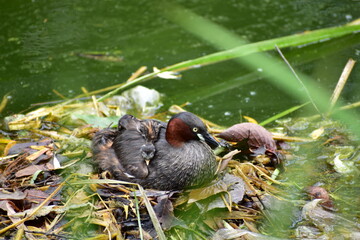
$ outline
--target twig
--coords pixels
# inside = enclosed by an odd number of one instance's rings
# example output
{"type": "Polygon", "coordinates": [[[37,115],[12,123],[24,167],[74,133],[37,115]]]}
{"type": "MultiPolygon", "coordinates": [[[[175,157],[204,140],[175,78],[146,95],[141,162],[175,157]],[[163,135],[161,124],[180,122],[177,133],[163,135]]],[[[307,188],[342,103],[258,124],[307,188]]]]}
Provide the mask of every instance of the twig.
{"type": "Polygon", "coordinates": [[[135,79],[145,72],[147,69],[147,67],[145,66],[143,66],[139,68],[136,72],[131,75],[131,77],[126,81],[129,82],[135,79]]]}
{"type": "Polygon", "coordinates": [[[351,109],[355,108],[360,107],[360,101],[347,105],[340,107],[340,110],[344,110],[351,109]]]}
{"type": "Polygon", "coordinates": [[[295,71],[285,57],[281,51],[276,44],[275,47],[279,54],[282,58],[284,61],[288,66],[296,78],[302,86],[310,101],[316,110],[320,115],[322,115],[315,103],[315,102],[310,94],[310,93],[307,88],[302,81],[298,76],[295,71]]]}
{"type": "Polygon", "coordinates": [[[52,91],[58,96],[63,99],[66,100],[68,99],[64,96],[64,95],[57,91],[58,90],[53,89],[52,91]]]}
{"type": "MultiPolygon", "coordinates": [[[[53,92],[57,95],[64,100],[54,101],[42,103],[31,104],[31,106],[50,104],[63,103],[61,104],[66,105],[76,100],[82,100],[90,98],[91,97],[86,97],[88,96],[95,95],[104,92],[119,88],[120,88],[127,83],[122,83],[118,84],[101,89],[92,91],[90,92],[80,94],[72,99],[68,99],[56,90],[54,88],[53,92]]],[[[145,66],[141,66],[135,73],[133,73],[127,81],[130,82],[135,79],[145,72],[147,68],[145,66]]]]}
{"type": "Polygon", "coordinates": [[[84,87],[82,85],[81,89],[83,93],[87,96],[89,96],[89,94],[88,90],[84,87]]]}
{"type": "MultiPolygon", "coordinates": [[[[60,104],[64,102],[68,102],[70,103],[68,99],[62,99],[64,100],[59,100],[44,102],[42,102],[30,104],[30,107],[42,106],[45,105],[56,104],[60,104]]],[[[75,98],[71,99],[73,101],[80,100],[78,101],[83,100],[87,100],[91,98],[92,97],[83,97],[79,98],[75,98]]]]}
{"type": "Polygon", "coordinates": [[[343,70],[343,71],[335,88],[330,100],[330,108],[328,112],[329,113],[330,113],[337,101],[345,85],[354,66],[356,62],[356,61],[350,58],[347,63],[343,70]]]}
{"type": "Polygon", "coordinates": [[[97,103],[96,98],[93,94],[92,97],[91,96],[93,104],[96,111],[98,117],[101,117],[101,115],[98,105],[98,101],[97,103]]]}
{"type": "MultiPolygon", "coordinates": [[[[129,82],[123,83],[117,88],[109,92],[100,98],[96,100],[100,102],[110,97],[111,97],[120,91],[135,85],[138,83],[142,82],[149,79],[154,78],[160,73],[156,72],[153,72],[148,74],[137,78],[129,82]]],[[[165,70],[161,70],[162,73],[165,70]]]]}
{"type": "Polygon", "coordinates": [[[258,171],[259,175],[262,176],[268,180],[276,184],[281,185],[286,185],[288,186],[289,184],[278,181],[272,178],[262,171],[261,169],[254,165],[250,163],[242,163],[248,165],[258,171]]]}
{"type": "Polygon", "coordinates": [[[3,111],[6,106],[8,102],[8,98],[10,94],[8,93],[4,95],[0,104],[0,113],[3,111]]]}

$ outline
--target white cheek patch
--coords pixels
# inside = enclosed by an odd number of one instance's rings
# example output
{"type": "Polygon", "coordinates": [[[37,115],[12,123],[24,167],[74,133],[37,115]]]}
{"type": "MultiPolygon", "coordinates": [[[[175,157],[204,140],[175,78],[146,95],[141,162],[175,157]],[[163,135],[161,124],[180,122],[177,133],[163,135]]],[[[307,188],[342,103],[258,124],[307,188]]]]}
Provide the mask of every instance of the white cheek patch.
{"type": "Polygon", "coordinates": [[[124,173],[127,177],[131,179],[136,178],[134,176],[128,173],[124,172],[124,173]]]}
{"type": "Polygon", "coordinates": [[[203,138],[202,134],[198,133],[197,135],[198,137],[201,141],[205,141],[204,136],[203,138]]]}

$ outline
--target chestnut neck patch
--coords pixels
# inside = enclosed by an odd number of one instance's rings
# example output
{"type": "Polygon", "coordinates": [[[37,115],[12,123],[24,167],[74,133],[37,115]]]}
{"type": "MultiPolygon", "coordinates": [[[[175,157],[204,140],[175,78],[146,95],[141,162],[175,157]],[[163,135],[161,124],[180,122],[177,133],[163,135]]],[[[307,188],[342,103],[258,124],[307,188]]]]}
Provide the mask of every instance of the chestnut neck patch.
{"type": "Polygon", "coordinates": [[[166,131],[166,139],[169,143],[170,144],[175,147],[180,147],[187,141],[191,140],[196,139],[196,138],[195,134],[191,131],[191,129],[185,122],[178,118],[174,118],[169,121],[166,131]]]}

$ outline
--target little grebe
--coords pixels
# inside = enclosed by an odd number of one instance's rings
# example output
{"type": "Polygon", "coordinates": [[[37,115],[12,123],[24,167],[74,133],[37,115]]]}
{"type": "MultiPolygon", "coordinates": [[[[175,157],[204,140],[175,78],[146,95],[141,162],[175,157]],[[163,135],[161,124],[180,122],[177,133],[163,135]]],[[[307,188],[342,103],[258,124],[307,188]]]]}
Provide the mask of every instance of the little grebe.
{"type": "Polygon", "coordinates": [[[161,190],[179,190],[199,186],[211,181],[215,177],[216,165],[215,156],[211,148],[218,146],[218,142],[208,133],[205,125],[198,117],[191,113],[187,112],[183,112],[173,116],[167,124],[156,120],[139,120],[130,115],[123,116],[119,121],[118,130],[112,129],[104,129],[98,132],[94,137],[92,147],[94,160],[102,170],[108,170],[117,179],[141,184],[144,188],[151,188],[161,190]]]}

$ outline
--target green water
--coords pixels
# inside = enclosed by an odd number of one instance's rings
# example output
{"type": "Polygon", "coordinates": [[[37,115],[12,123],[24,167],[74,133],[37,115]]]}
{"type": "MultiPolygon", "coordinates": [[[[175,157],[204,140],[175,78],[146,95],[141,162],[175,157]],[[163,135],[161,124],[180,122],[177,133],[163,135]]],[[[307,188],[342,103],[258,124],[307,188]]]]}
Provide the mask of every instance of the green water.
{"type": "MultiPolygon", "coordinates": [[[[161,68],[182,61],[213,53],[216,49],[182,29],[164,16],[161,1],[125,1],[121,0],[93,1],[27,1],[21,0],[1,2],[0,31],[0,97],[9,94],[9,103],[1,116],[25,110],[33,103],[52,101],[61,99],[53,92],[53,88],[67,97],[73,97],[82,92],[80,88],[84,87],[91,91],[123,82],[141,66],[147,66],[150,72],[154,66],[161,68]],[[108,53],[123,59],[118,62],[100,61],[79,56],[90,52],[108,53]]],[[[164,94],[164,108],[172,104],[192,103],[187,109],[218,123],[230,125],[240,120],[240,115],[251,116],[260,121],[300,103],[289,94],[281,91],[234,61],[230,61],[183,72],[181,80],[153,79],[144,85],[155,89],[164,94]]],[[[360,17],[360,1],[353,0],[291,1],[282,0],[274,1],[253,1],[249,0],[237,1],[194,0],[175,2],[253,42],[321,28],[342,25],[360,17]]],[[[347,37],[301,47],[283,50],[294,68],[309,74],[330,91],[334,88],[344,66],[349,57],[360,61],[360,34],[354,34],[347,37]]],[[[359,89],[360,67],[356,65],[342,96],[346,103],[360,101],[359,89]]]]}

